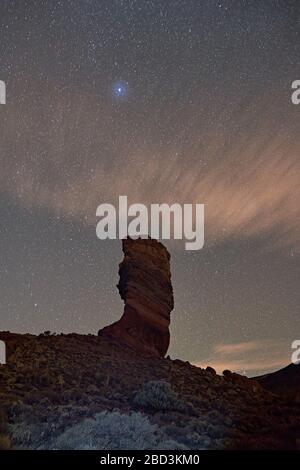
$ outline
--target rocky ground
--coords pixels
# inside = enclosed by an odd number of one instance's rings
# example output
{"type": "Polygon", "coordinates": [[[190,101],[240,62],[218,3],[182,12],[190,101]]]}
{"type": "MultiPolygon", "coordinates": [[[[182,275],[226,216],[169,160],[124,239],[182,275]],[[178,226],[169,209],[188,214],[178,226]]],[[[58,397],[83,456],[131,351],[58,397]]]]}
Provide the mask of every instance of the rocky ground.
{"type": "Polygon", "coordinates": [[[221,377],[212,369],[202,369],[182,361],[144,355],[118,343],[109,338],[78,334],[60,335],[43,334],[39,336],[14,334],[2,331],[0,339],[6,341],[8,356],[7,364],[0,367],[0,448],[80,448],[81,444],[73,436],[82,436],[83,448],[133,448],[198,449],[300,449],[300,403],[273,394],[261,387],[257,382],[227,371],[221,377]],[[114,435],[113,426],[123,430],[121,436],[114,435]],[[99,423],[102,432],[95,430],[99,423]],[[124,441],[125,434],[131,437],[124,441]],[[94,420],[83,421],[94,416],[94,420]]]}

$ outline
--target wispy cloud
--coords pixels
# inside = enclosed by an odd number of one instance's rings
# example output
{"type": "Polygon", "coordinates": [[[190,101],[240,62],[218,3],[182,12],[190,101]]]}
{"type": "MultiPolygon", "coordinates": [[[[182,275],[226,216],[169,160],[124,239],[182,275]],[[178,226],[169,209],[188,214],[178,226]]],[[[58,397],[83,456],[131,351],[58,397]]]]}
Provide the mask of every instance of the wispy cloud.
{"type": "MultiPolygon", "coordinates": [[[[96,207],[103,202],[115,202],[120,194],[128,195],[130,202],[141,202],[147,204],[153,202],[205,203],[205,230],[206,240],[222,241],[234,238],[244,239],[259,236],[267,236],[272,247],[284,247],[300,251],[300,189],[299,140],[296,129],[291,124],[289,134],[283,131],[275,118],[272,122],[270,104],[265,102],[266,114],[261,106],[253,104],[246,110],[239,109],[237,116],[233,104],[231,111],[213,117],[213,124],[208,131],[205,119],[183,127],[185,135],[174,135],[174,143],[159,150],[149,141],[144,144],[139,136],[132,143],[122,125],[117,137],[111,140],[111,120],[121,119],[112,114],[112,110],[95,103],[93,96],[83,94],[79,97],[71,95],[49,96],[53,106],[39,109],[36,104],[26,102],[21,109],[11,107],[2,140],[0,153],[1,161],[0,188],[27,206],[47,208],[58,214],[73,218],[82,223],[95,224],[96,207]],[[40,120],[41,113],[47,116],[40,120]]],[[[188,116],[184,114],[180,117],[187,120],[188,116]]],[[[157,126],[152,123],[153,128],[157,133],[157,126]]]]}
{"type": "Polygon", "coordinates": [[[215,346],[214,351],[217,354],[221,354],[225,356],[231,356],[237,354],[243,354],[249,351],[257,350],[257,349],[261,347],[261,343],[257,341],[248,341],[250,342],[245,342],[226,344],[220,344],[215,346]]]}
{"type": "Polygon", "coordinates": [[[255,375],[261,373],[265,373],[285,366],[289,364],[291,359],[291,351],[289,341],[259,340],[237,343],[219,344],[214,346],[212,352],[208,357],[196,362],[195,364],[202,367],[209,366],[213,367],[218,373],[222,373],[226,369],[239,373],[249,375],[255,375]]]}

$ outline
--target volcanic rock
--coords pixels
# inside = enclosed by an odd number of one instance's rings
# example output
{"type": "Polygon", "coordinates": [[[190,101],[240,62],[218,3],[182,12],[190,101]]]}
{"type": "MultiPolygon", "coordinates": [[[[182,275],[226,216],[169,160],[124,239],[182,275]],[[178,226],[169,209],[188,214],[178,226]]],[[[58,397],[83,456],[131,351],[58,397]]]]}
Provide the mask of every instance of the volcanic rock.
{"type": "Polygon", "coordinates": [[[171,281],[170,264],[170,255],[164,245],[154,239],[139,239],[135,240],[128,238],[121,241],[125,257],[119,266],[119,279],[118,287],[121,297],[125,301],[124,313],[120,320],[99,331],[100,336],[108,336],[128,345],[138,351],[160,357],[164,357],[168,349],[170,337],[169,328],[171,311],[174,307],[173,292],[171,281]]]}

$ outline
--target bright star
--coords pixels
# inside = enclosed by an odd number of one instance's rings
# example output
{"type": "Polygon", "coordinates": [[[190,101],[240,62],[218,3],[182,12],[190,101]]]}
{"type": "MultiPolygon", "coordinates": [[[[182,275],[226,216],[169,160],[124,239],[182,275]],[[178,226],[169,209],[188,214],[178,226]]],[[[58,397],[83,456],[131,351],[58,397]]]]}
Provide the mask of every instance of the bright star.
{"type": "Polygon", "coordinates": [[[113,85],[113,94],[116,98],[123,99],[127,96],[128,90],[128,84],[124,82],[118,82],[113,85]]]}

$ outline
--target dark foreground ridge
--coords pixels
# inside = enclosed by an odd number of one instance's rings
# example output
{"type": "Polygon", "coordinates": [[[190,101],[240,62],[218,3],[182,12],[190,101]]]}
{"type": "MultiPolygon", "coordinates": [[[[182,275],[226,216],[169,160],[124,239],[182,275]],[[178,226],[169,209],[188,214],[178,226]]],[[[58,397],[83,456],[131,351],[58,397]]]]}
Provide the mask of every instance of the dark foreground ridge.
{"type": "Polygon", "coordinates": [[[0,447],[9,447],[11,441],[14,448],[69,449],[170,449],[294,449],[299,448],[300,428],[300,409],[297,403],[275,395],[262,388],[256,381],[228,372],[219,377],[212,369],[202,369],[183,361],[166,359],[141,354],[107,337],[87,336],[74,334],[57,336],[46,334],[38,336],[0,333],[0,339],[5,340],[8,348],[8,364],[0,366],[0,398],[1,420],[0,447]]]}

